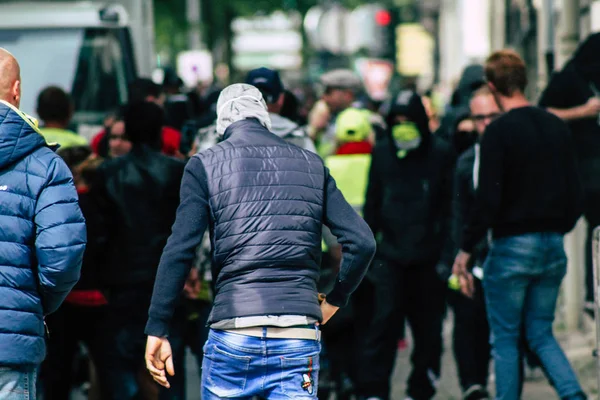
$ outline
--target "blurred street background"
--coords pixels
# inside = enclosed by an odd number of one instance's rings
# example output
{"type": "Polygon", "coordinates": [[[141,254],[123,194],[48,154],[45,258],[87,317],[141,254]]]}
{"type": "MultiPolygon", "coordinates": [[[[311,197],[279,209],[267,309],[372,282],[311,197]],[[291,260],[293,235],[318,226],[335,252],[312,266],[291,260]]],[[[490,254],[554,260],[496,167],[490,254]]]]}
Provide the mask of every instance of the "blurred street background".
{"type": "MultiPolygon", "coordinates": [[[[168,155],[183,158],[212,144],[208,130],[213,122],[218,91],[231,83],[244,82],[249,71],[263,66],[277,71],[295,102],[289,118],[300,126],[311,126],[311,110],[316,110],[327,88],[319,79],[334,68],[352,70],[360,79],[363,90],[356,100],[371,110],[401,88],[410,88],[426,98],[432,132],[456,102],[461,77],[466,66],[483,63],[490,53],[501,48],[514,48],[526,62],[529,82],[526,94],[535,104],[555,72],[562,70],[583,40],[600,30],[600,0],[288,0],[160,0],[28,1],[0,0],[0,48],[6,48],[20,61],[22,80],[21,110],[40,120],[38,94],[50,85],[62,88],[70,97],[73,108],[67,127],[90,143],[94,152],[110,159],[120,153],[105,143],[114,153],[103,154],[98,132],[109,132],[118,121],[115,112],[132,97],[130,83],[145,77],[161,88],[169,125],[181,135],[177,146],[168,155]]],[[[564,243],[569,257],[568,273],[562,285],[555,329],[588,394],[597,396],[594,323],[585,294],[585,256],[586,222],[583,218],[564,243]]],[[[462,399],[451,342],[453,323],[449,308],[444,329],[445,348],[437,399],[462,399]]],[[[94,383],[86,367],[88,360],[85,345],[80,348],[74,362],[73,399],[94,398],[89,389],[94,383]]],[[[411,336],[408,332],[401,342],[393,382],[393,399],[402,399],[410,365],[411,336]]],[[[527,375],[523,399],[542,400],[558,398],[538,369],[527,375]]],[[[192,352],[186,350],[187,399],[198,399],[200,372],[192,352]]],[[[145,398],[159,398],[150,390],[145,398]]]]}

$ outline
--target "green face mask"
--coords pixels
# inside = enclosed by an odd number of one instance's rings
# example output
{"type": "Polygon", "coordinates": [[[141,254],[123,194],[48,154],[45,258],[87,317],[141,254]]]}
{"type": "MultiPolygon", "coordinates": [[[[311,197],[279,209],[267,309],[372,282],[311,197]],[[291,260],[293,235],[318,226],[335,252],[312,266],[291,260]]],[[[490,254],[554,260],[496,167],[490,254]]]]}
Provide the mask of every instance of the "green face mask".
{"type": "Polygon", "coordinates": [[[421,143],[421,135],[419,130],[415,123],[411,122],[403,122],[392,127],[392,136],[396,145],[398,150],[397,155],[400,158],[405,158],[409,151],[413,150],[419,147],[421,143]]]}

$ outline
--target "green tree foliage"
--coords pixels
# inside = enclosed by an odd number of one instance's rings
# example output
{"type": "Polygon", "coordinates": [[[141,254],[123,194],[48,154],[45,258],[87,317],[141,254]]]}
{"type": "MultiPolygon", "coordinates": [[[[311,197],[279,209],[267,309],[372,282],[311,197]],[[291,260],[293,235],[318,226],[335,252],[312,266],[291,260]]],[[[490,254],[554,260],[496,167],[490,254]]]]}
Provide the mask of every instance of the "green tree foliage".
{"type": "MultiPolygon", "coordinates": [[[[313,6],[320,4],[331,4],[336,0],[196,0],[201,2],[202,10],[202,39],[209,49],[213,49],[224,42],[230,33],[228,25],[231,19],[238,16],[249,16],[259,14],[265,15],[277,10],[297,10],[303,15],[313,6]]],[[[156,49],[159,54],[167,54],[172,63],[177,53],[186,49],[187,45],[186,40],[187,23],[186,16],[186,0],[153,0],[154,6],[156,42],[156,49]]],[[[371,2],[367,0],[338,0],[341,4],[350,9],[371,2]]],[[[379,0],[384,4],[389,3],[393,0],[379,0]]]]}
{"type": "Polygon", "coordinates": [[[185,0],[154,0],[155,36],[155,46],[157,54],[162,55],[166,55],[173,63],[175,55],[180,51],[185,50],[187,44],[186,39],[187,22],[185,12],[185,0]]]}

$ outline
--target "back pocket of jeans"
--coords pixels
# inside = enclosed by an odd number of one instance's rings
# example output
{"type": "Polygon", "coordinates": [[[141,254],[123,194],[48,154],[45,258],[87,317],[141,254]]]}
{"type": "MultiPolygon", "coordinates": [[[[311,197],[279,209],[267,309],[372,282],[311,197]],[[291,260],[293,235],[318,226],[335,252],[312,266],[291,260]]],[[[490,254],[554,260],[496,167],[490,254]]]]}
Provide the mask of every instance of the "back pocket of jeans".
{"type": "Polygon", "coordinates": [[[247,382],[251,360],[251,356],[243,356],[230,353],[214,345],[209,345],[206,350],[205,357],[209,362],[208,375],[205,381],[208,390],[219,397],[234,397],[243,394],[247,382]]]}
{"type": "Polygon", "coordinates": [[[281,357],[281,380],[282,392],[290,398],[295,399],[317,398],[319,367],[319,357],[318,353],[310,356],[297,358],[291,358],[281,357]]]}

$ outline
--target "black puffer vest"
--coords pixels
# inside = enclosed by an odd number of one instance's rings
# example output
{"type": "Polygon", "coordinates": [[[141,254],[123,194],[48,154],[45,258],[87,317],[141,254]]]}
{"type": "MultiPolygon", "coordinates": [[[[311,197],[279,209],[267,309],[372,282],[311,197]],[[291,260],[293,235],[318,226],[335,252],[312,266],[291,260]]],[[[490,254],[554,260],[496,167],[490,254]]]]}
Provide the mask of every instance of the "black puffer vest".
{"type": "Polygon", "coordinates": [[[319,275],[321,251],[321,232],[323,217],[325,171],[323,162],[317,155],[290,144],[270,132],[253,118],[233,123],[227,130],[223,142],[199,154],[207,175],[212,225],[211,236],[214,250],[213,261],[213,274],[216,278],[214,307],[208,323],[238,317],[269,315],[304,315],[321,319],[316,286],[319,275]]]}

